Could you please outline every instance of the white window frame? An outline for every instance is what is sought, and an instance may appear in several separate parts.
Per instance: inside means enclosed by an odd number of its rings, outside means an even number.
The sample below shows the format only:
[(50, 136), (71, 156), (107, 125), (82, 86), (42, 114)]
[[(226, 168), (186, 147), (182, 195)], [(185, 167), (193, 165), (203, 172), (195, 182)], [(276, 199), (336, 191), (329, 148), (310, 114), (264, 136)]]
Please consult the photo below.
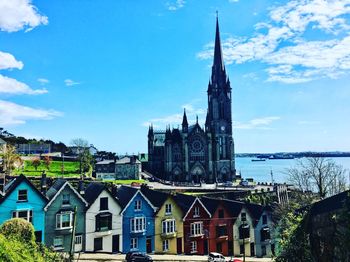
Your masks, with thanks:
[(131, 238), (130, 241), (130, 250), (134, 250), (138, 249), (138, 238)]
[(23, 210), (16, 210), (12, 212), (12, 218), (20, 218), (19, 215), (20, 212), (26, 212), (27, 214), (28, 215), (24, 218), (25, 217), (20, 217), (23, 219), (33, 224), (33, 210), (31, 209), (25, 209)]
[(82, 244), (82, 235), (76, 235), (75, 238), (75, 244), (78, 245)]
[[(63, 212), (56, 214), (56, 229), (69, 229), (73, 227), (73, 212), (71, 211), (67, 211), (69, 212)], [(63, 215), (69, 215), (69, 226), (67, 226), (63, 227), (62, 224), (63, 222), (62, 221)]]
[(200, 209), (197, 205), (195, 208), (194, 206), (194, 212), (193, 217), (199, 217), (200, 215)]
[(197, 241), (191, 241), (191, 251), (189, 252), (193, 253), (196, 253), (197, 251)]
[(165, 205), (165, 214), (167, 215), (172, 214), (172, 205), (173, 204), (169, 203)]
[(135, 200), (134, 205), (134, 210), (137, 211), (141, 211), (142, 207), (142, 203), (141, 200)]
[(140, 233), (145, 231), (146, 229), (146, 218), (144, 217), (135, 217), (130, 219), (130, 232), (135, 233)]
[(193, 222), (195, 223), (191, 223), (191, 236), (199, 236), (203, 235), (203, 222)]
[(162, 244), (163, 252), (165, 252), (169, 251), (169, 240), (167, 239), (165, 240), (163, 240)]
[(172, 234), (176, 232), (176, 223), (175, 219), (168, 219), (163, 221), (162, 222), (162, 234)]

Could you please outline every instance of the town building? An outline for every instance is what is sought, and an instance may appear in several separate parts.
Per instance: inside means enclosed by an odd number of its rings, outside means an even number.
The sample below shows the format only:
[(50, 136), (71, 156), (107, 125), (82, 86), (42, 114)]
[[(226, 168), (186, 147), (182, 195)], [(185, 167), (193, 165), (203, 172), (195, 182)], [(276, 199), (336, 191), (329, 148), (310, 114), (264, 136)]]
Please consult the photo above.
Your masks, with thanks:
[(80, 252), (85, 250), (85, 212), (88, 205), (86, 201), (69, 182), (63, 179), (57, 179), (47, 192), (46, 195), (49, 201), (44, 209), (45, 213), (45, 244), (50, 247), (52, 247), (57, 251), (70, 252), (72, 245), (72, 241), (74, 221), (75, 218), (74, 243), (74, 252)]
[(123, 230), (121, 213), (121, 206), (114, 194), (113, 194), (106, 188), (104, 184), (95, 182), (91, 182), (84, 190), (80, 188), (80, 192), (83, 193), (85, 199), (89, 205), (86, 211), (85, 221), (86, 227), (86, 246), (85, 251), (90, 252), (103, 252), (116, 253), (122, 251), (122, 234)]
[(98, 179), (105, 180), (115, 180), (116, 176), (115, 171), (115, 160), (104, 160), (97, 162), (95, 165), (96, 178)]
[(155, 246), (154, 239), (155, 231), (154, 214), (157, 210), (147, 198), (143, 194), (140, 190), (126, 186), (121, 186), (117, 191), (117, 196), (123, 208), (121, 213), (123, 220), (123, 247), (122, 251), (126, 253), (130, 251), (135, 251), (151, 253), (155, 250)]
[(120, 180), (140, 180), (141, 178), (141, 163), (137, 158), (136, 156), (126, 156), (116, 161), (115, 166), (115, 179)]
[(4, 196), (0, 198), (0, 225), (7, 220), (13, 218), (21, 218), (26, 220), (32, 224), (34, 228), (36, 241), (45, 243), (45, 217), (44, 208), (47, 203), (47, 198), (27, 179), (24, 175), (20, 175), (9, 182), (5, 185), (4, 192)]
[(43, 143), (29, 143), (25, 144), (16, 144), (16, 150), (18, 154), (38, 154), (51, 153), (51, 144)]
[(183, 229), (183, 212), (173, 195), (149, 189), (146, 187), (142, 187), (141, 191), (151, 202), (157, 209), (157, 211), (155, 214), (155, 253), (164, 254), (181, 254), (184, 252), (183, 247), (183, 238), (184, 234)]
[(218, 19), (216, 20), (216, 31), (214, 53), (214, 58), (211, 77), (209, 81), (207, 93), (208, 97), (208, 107), (205, 125), (203, 128), (198, 122), (198, 116), (195, 125), (189, 125), (187, 118), (186, 111), (184, 111), (181, 129), (167, 127), (165, 131), (155, 130), (152, 125), (149, 127), (148, 136), (148, 171), (162, 179), (172, 181), (179, 181), (199, 183), (201, 182), (212, 183), (226, 181), (232, 181), (235, 176), (234, 142), (232, 134), (232, 96), (230, 82), (224, 64), (221, 46)]

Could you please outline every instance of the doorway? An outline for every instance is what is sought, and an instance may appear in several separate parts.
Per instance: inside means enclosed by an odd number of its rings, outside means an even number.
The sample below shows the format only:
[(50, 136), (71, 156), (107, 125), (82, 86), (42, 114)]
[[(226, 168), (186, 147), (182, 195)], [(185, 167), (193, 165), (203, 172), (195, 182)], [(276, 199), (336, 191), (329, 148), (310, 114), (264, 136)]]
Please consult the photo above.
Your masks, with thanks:
[(113, 235), (112, 238), (112, 252), (114, 253), (118, 253), (120, 252), (119, 245), (119, 235)]
[(182, 254), (182, 238), (177, 238), (177, 254)]
[(147, 237), (146, 242), (146, 252), (148, 253), (152, 253), (152, 239), (149, 237)]

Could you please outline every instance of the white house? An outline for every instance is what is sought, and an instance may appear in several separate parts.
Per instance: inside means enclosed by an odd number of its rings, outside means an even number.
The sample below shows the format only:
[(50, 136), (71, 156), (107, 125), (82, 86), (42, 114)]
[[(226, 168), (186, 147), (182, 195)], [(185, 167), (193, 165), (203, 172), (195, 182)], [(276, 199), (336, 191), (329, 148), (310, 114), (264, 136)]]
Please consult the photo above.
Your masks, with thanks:
[(92, 182), (87, 187), (84, 193), (85, 198), (89, 204), (86, 214), (86, 245), (85, 252), (102, 252), (117, 253), (122, 250), (122, 218), (120, 214), (121, 210), (121, 207), (117, 200), (107, 188), (101, 183)]

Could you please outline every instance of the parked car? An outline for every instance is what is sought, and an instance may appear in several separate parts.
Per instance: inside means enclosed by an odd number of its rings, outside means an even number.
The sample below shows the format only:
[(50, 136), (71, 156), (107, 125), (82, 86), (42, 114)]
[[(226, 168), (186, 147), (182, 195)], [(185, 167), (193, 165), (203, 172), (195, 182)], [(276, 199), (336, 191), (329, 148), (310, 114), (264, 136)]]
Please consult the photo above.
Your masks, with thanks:
[(225, 258), (222, 254), (214, 252), (211, 252), (208, 257), (208, 262), (225, 262)]
[(139, 252), (128, 252), (126, 255), (125, 260), (128, 262), (153, 262), (153, 260), (149, 255)]
[(232, 259), (227, 262), (243, 262), (241, 259), (233, 258)]

